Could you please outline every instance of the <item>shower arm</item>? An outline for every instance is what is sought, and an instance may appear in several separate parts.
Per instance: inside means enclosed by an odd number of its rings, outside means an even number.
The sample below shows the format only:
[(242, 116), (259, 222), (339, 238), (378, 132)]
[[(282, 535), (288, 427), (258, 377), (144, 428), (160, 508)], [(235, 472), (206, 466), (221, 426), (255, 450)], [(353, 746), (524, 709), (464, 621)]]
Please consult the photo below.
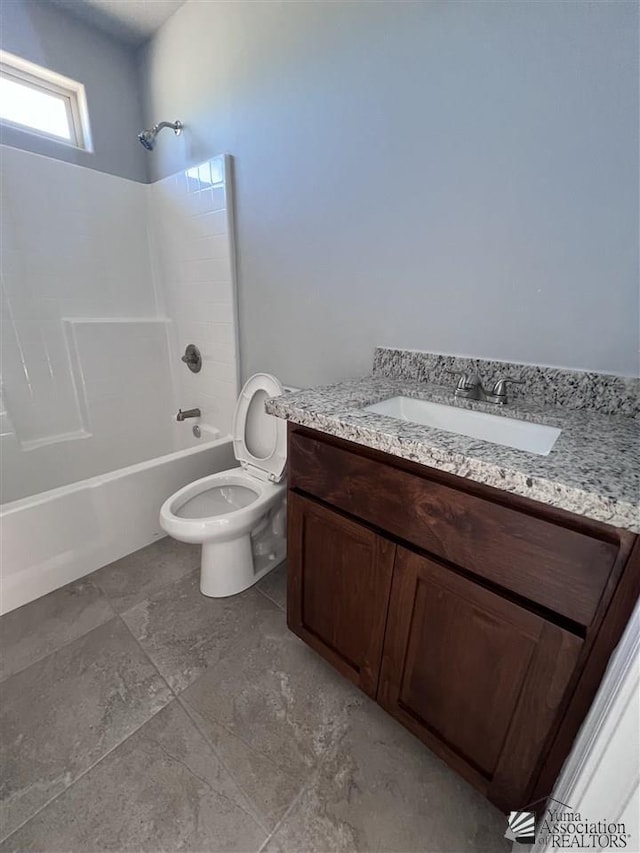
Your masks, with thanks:
[(153, 132), (156, 133), (165, 127), (173, 129), (176, 135), (180, 135), (183, 128), (182, 122), (178, 120), (174, 122), (162, 121), (156, 124), (153, 128)]

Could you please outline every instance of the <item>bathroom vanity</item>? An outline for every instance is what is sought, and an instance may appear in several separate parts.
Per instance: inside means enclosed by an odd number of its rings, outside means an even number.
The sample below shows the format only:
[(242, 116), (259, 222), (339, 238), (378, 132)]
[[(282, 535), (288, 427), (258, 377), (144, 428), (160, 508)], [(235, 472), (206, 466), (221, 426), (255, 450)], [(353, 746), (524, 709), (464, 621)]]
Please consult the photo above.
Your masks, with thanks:
[[(519, 808), (549, 795), (640, 592), (640, 552), (634, 460), (637, 421), (632, 417), (616, 418), (605, 413), (552, 409), (543, 401), (533, 408), (521, 402), (509, 408), (509, 415), (553, 424), (562, 430), (555, 449), (544, 459), (412, 424), (401, 424), (367, 410), (367, 405), (399, 393), (443, 401), (447, 387), (376, 375), (370, 379), (270, 401), (271, 412), (288, 419), (288, 620), (290, 628), (502, 809)], [(615, 496), (604, 472), (629, 465)], [(581, 430), (588, 432), (608, 457), (600, 465)]]

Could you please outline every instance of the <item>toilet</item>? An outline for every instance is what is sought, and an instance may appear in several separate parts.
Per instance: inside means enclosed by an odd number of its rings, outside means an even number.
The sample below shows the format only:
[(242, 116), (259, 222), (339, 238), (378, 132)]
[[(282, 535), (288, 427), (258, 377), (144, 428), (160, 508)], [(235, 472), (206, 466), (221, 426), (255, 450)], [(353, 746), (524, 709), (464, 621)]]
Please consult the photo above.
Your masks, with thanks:
[(204, 595), (218, 598), (236, 594), (250, 587), (286, 558), (286, 484), (283, 480), (286, 464), (286, 422), (267, 414), (264, 407), (266, 399), (284, 393), (280, 382), (271, 375), (261, 373), (253, 376), (244, 385), (237, 402), (233, 423), (233, 448), (240, 467), (207, 476), (182, 488), (165, 501), (160, 510), (160, 527), (178, 541), (202, 544), (200, 589)]

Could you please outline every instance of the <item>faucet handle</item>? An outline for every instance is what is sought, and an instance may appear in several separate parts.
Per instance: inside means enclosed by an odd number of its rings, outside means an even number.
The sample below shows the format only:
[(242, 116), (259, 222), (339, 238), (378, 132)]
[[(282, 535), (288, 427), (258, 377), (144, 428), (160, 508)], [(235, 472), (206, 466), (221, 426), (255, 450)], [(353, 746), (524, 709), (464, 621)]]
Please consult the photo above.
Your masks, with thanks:
[(524, 384), (524, 381), (522, 380), (510, 377), (505, 377), (496, 381), (492, 389), (492, 394), (498, 396), (506, 393), (507, 383), (518, 384)]
[(491, 402), (505, 404), (507, 401), (507, 383), (518, 384), (524, 384), (523, 380), (518, 379), (511, 377), (504, 377), (495, 382), (491, 391), (487, 396), (488, 401)]
[(443, 371), (450, 375), (459, 377), (457, 384), (457, 389), (469, 389), (480, 385), (480, 379), (477, 373), (468, 373), (467, 371), (446, 369)]

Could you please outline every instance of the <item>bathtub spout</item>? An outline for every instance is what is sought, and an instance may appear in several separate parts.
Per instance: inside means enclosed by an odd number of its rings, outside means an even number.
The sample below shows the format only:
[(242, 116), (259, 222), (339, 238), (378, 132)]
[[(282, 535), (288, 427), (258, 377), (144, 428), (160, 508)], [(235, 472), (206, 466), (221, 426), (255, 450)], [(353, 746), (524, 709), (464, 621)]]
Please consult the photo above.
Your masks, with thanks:
[(179, 423), (189, 418), (197, 418), (201, 417), (201, 412), (200, 408), (193, 408), (183, 411), (180, 408), (177, 414), (176, 418)]

